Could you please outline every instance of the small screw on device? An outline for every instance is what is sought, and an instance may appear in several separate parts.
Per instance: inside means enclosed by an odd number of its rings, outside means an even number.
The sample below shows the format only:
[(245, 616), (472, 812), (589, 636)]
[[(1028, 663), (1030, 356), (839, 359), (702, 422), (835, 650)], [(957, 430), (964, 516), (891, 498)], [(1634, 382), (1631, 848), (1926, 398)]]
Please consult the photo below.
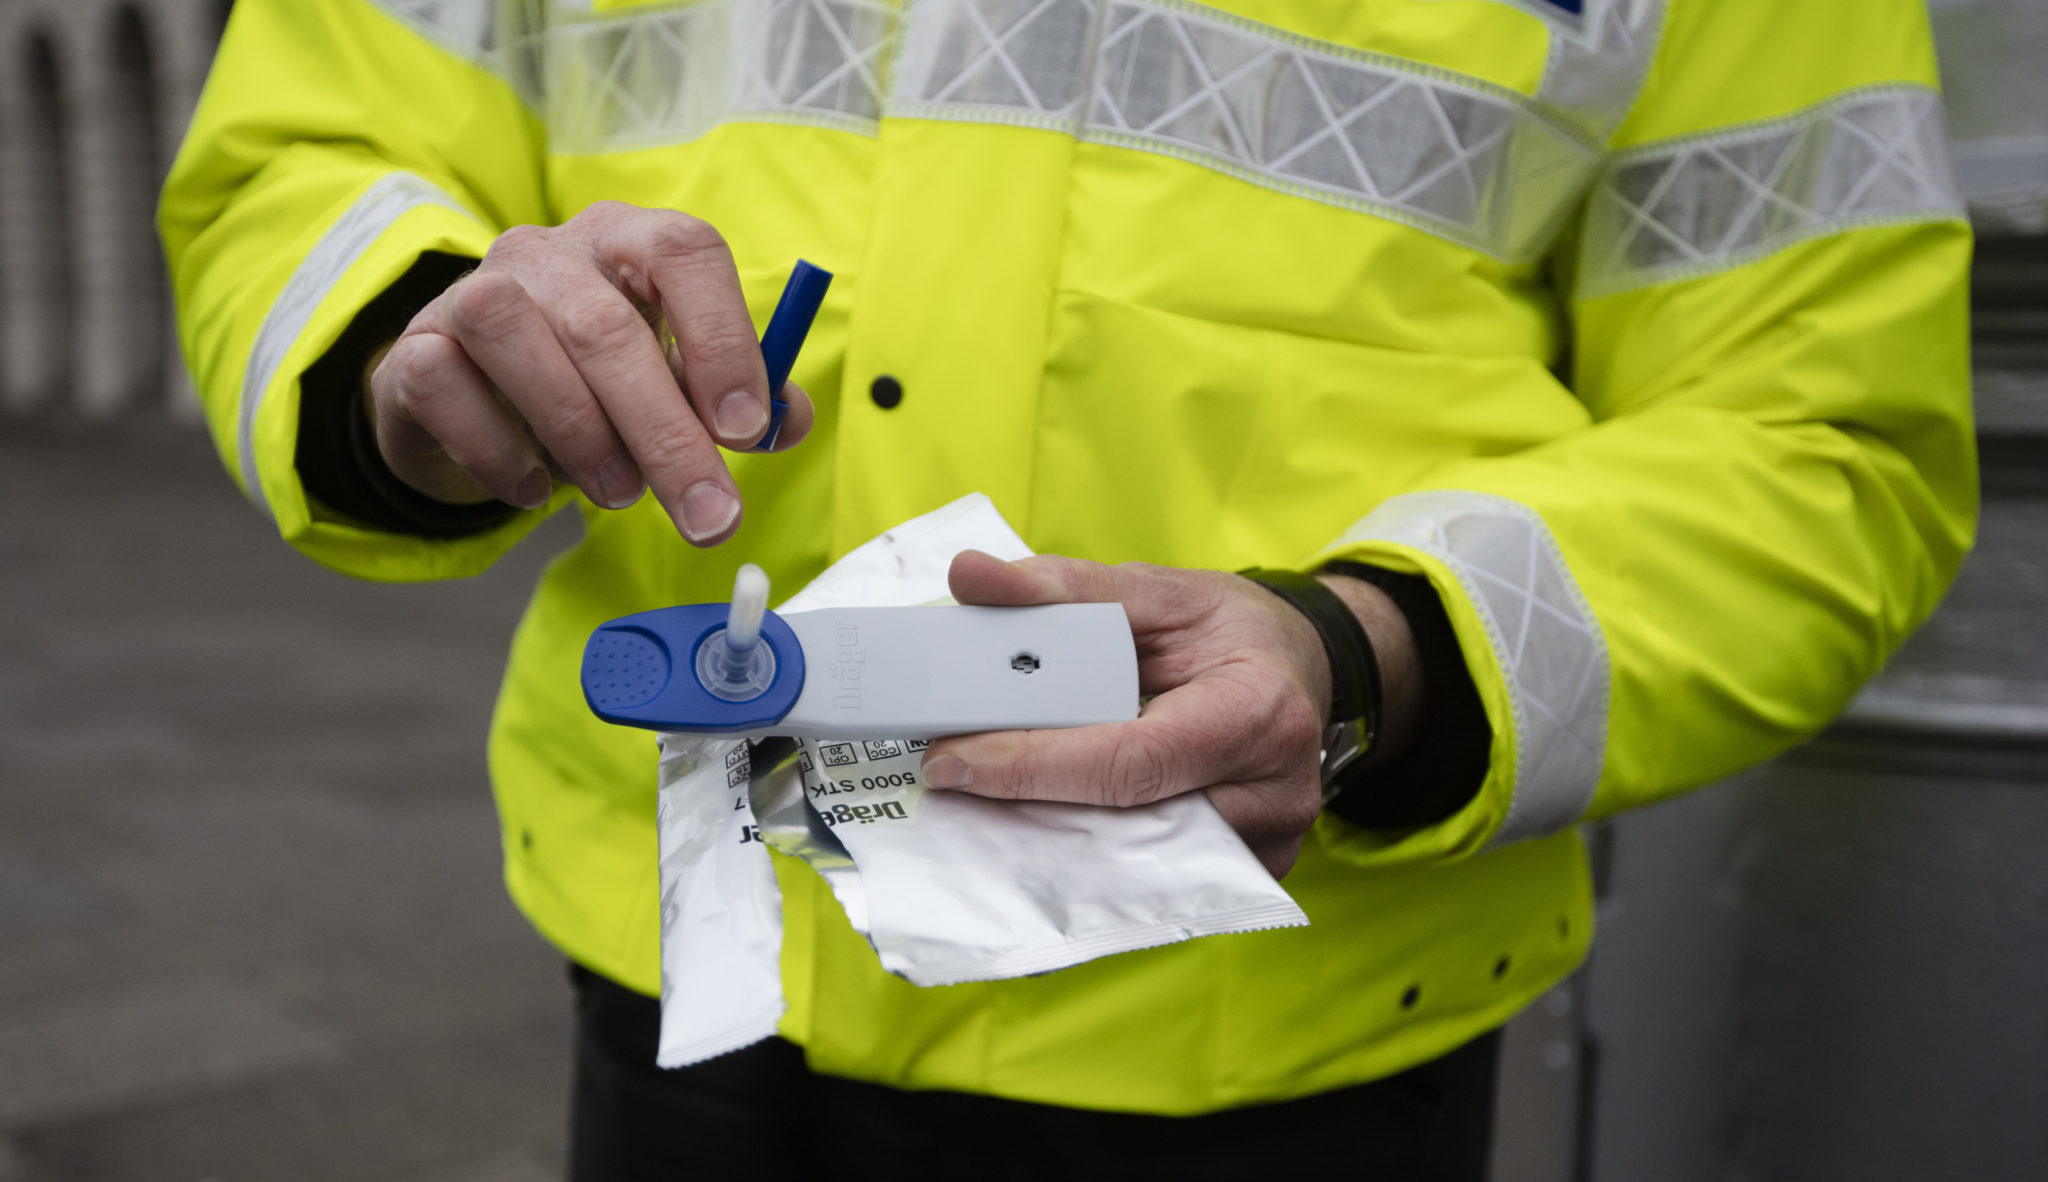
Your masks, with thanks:
[(757, 564), (744, 564), (737, 574), (726, 627), (707, 636), (696, 652), (695, 669), (699, 682), (708, 693), (723, 700), (737, 702), (750, 701), (766, 692), (774, 680), (776, 663), (772, 646), (761, 643), (761, 627), (770, 589), (769, 579)]

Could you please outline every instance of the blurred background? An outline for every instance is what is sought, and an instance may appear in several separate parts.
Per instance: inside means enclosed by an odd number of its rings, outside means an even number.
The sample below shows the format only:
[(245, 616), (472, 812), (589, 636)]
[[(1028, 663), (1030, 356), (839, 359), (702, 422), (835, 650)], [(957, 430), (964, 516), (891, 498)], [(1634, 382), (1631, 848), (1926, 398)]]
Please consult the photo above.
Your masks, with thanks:
[[(421, 588), (353, 584), (296, 557), (243, 502), (213, 456), (178, 361), (152, 218), (156, 188), (195, 100), (230, 0), (0, 0), (0, 1181), (538, 1180), (561, 1177), (570, 1032), (563, 967), (504, 900), (483, 758), (484, 730), (512, 625), (542, 562), (575, 536), (559, 519), (483, 579)], [(1973, 294), (1985, 508), (1980, 546), (1941, 613), (1825, 737), (1776, 765), (1594, 831), (1602, 932), (1590, 965), (1509, 1028), (1494, 1171), (1499, 1182), (2037, 1180), (2048, 1176), (2048, 0), (1932, 0), (1959, 173), (1981, 236)]]

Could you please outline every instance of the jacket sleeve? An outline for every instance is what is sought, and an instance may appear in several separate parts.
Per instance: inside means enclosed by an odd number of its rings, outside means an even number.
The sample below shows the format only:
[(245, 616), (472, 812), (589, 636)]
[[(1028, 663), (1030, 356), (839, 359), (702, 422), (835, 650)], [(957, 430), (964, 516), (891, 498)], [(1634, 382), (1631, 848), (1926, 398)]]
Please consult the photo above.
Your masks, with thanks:
[(1926, 16), (1918, 0), (1804, 0), (1797, 5), (1671, 0), (1656, 58), (1557, 267), (1572, 326), (1571, 383), (1586, 412), (1583, 428), (1523, 453), (1459, 461), (1360, 520), (1325, 556), (1425, 574), (1444, 597), (1493, 729), (1488, 778), (1464, 810), (1440, 824), (1391, 833), (1337, 826), (1325, 834), (1343, 856), (1368, 863), (1463, 856), (1495, 844), (1548, 833), (1725, 777), (1801, 742), (1829, 722), (1938, 602), (1973, 539), (1977, 504), (1968, 361), (1967, 276), (1972, 241), (1949, 171)]
[(397, 580), (455, 577), (479, 572), (547, 512), (522, 513), (474, 536), (435, 539), (376, 530), (309, 497), (295, 464), (303, 376), (368, 305), (427, 254), (480, 258), (502, 228), (545, 219), (541, 126), (519, 94), (518, 68), (526, 42), (515, 4), (401, 2), (394, 0), (242, 0), (235, 8), (194, 118), (164, 189), (158, 218), (175, 291), (181, 342), (217, 446), (251, 501), (271, 517), (286, 540), (320, 562), (361, 577)]

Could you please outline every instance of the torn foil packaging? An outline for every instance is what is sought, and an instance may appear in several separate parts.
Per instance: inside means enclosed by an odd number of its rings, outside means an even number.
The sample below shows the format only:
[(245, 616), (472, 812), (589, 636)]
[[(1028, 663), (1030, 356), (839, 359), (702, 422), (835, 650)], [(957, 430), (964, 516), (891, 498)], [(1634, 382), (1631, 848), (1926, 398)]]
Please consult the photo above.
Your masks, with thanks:
[(743, 739), (663, 735), (656, 810), (659, 848), (662, 1018), (657, 1060), (664, 1067), (684, 1066), (747, 1046), (773, 1034), (785, 1009), (779, 970), (782, 930), (780, 890), (748, 802), (749, 748)]
[[(680, 1066), (745, 1046), (771, 1033), (785, 1006), (779, 984), (780, 902), (766, 848), (802, 860), (820, 875), (887, 970), (923, 987), (1054, 971), (1103, 956), (1208, 935), (1307, 924), (1307, 918), (1199, 792), (1135, 809), (987, 800), (962, 793), (926, 790), (917, 772), (925, 742), (762, 739), (749, 754), (738, 740), (664, 735), (659, 813), (662, 899), (662, 1066)], [(790, 612), (840, 607), (913, 605), (945, 600), (950, 560), (969, 547), (1014, 561), (1031, 553), (986, 497), (975, 494), (891, 530), (846, 555), (779, 609)]]
[(927, 790), (918, 773), (924, 741), (839, 742), (804, 740), (798, 762), (811, 820), (801, 845), (789, 842), (785, 828), (766, 832), (773, 848), (804, 858), (824, 876), (853, 924), (875, 949), (885, 969), (923, 987), (1046, 973), (1107, 955), (1208, 935), (1307, 924), (1305, 916), (1200, 792), (1129, 809), (1046, 802), (991, 800), (960, 792)]

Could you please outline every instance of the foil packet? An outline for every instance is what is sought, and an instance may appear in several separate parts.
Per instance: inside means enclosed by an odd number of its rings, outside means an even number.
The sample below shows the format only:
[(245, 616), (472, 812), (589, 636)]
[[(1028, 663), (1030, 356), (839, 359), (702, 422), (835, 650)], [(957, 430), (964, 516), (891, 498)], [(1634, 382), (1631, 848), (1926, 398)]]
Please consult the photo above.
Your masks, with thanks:
[(659, 854), (662, 1018), (656, 1063), (664, 1067), (685, 1066), (753, 1044), (773, 1034), (786, 1008), (780, 983), (781, 897), (774, 871), (748, 803), (751, 752), (745, 739), (662, 735), (656, 820)]
[(770, 847), (805, 861), (824, 878), (854, 928), (867, 938), (885, 969), (922, 987), (1043, 974), (1105, 956), (1209, 935), (1307, 924), (1307, 918), (1200, 792), (1128, 809), (1051, 802), (997, 800), (925, 788), (918, 770), (925, 741), (765, 740), (756, 747), (751, 802)]
[[(1306, 916), (1199, 792), (1132, 809), (990, 799), (925, 788), (919, 772), (924, 740), (762, 740), (749, 751), (736, 740), (664, 735), (661, 792), (663, 1021), (659, 1063), (675, 1067), (739, 1048), (770, 1034), (785, 1007), (779, 983), (780, 912), (768, 847), (805, 862), (825, 880), (853, 927), (869, 941), (885, 969), (923, 987), (1050, 972), (1107, 955), (1209, 935), (1307, 924)], [(975, 494), (893, 529), (850, 552), (778, 611), (948, 602), (946, 575), (955, 554), (972, 547), (1012, 561), (1032, 553), (985, 496)]]

